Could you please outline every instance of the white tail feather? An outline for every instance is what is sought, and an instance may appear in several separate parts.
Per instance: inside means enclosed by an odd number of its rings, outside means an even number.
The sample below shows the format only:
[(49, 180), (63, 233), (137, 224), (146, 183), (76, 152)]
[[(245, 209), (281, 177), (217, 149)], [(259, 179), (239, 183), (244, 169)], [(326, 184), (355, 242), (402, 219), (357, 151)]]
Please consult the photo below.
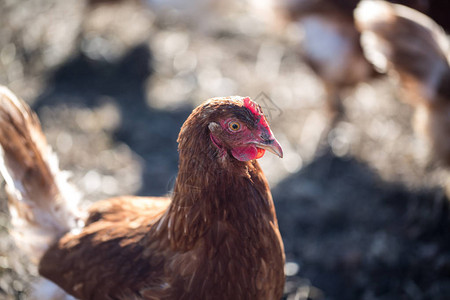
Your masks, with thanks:
[(11, 233), (15, 240), (17, 246), (29, 257), (32, 262), (37, 263), (48, 248), (64, 233), (82, 226), (82, 219), (77, 208), (80, 199), (79, 194), (67, 181), (68, 174), (59, 170), (57, 157), (47, 143), (36, 117), (26, 104), (5, 87), (0, 86), (0, 171), (7, 185), (7, 190), (12, 227)]

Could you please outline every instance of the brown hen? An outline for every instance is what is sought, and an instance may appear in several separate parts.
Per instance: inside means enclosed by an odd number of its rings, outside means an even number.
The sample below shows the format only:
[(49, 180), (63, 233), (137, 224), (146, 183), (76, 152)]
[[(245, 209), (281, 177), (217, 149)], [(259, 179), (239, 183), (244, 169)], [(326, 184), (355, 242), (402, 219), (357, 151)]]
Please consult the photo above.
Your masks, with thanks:
[(171, 198), (123, 197), (101, 201), (91, 206), (83, 224), (73, 202), (67, 195), (67, 183), (58, 169), (35, 116), (26, 105), (4, 87), (0, 96), (0, 141), (2, 152), (1, 170), (8, 186), (11, 213), (18, 247), (28, 251), (33, 260), (39, 263), (39, 273), (63, 288), (51, 295), (35, 292), (42, 299), (65, 299), (65, 293), (81, 299), (281, 299), (284, 282), (284, 253), (271, 194), (265, 177), (256, 159), (262, 157), (266, 149), (281, 157), (282, 150), (272, 133), (260, 107), (249, 98), (233, 97), (211, 99), (195, 109), (181, 128), (179, 136), (179, 172)]
[(450, 162), (450, 70), (449, 57), (450, 49), (446, 34), (433, 20), (421, 13), (405, 6), (392, 4), (384, 1), (363, 0), (355, 11), (356, 22), (362, 33), (362, 44), (367, 57), (380, 71), (387, 73), (399, 83), (402, 91), (402, 99), (413, 106), (415, 110), (414, 126), (416, 131), (428, 142), (433, 158), (437, 159), (449, 166)]
[[(342, 97), (344, 90), (372, 77), (375, 73), (372, 67), (364, 57), (359, 41), (359, 33), (355, 27), (352, 13), (359, 0), (268, 0), (261, 3), (266, 3), (264, 18), (269, 20), (276, 25), (282, 23), (286, 32), (291, 32), (294, 41), (299, 47), (303, 59), (323, 83), (325, 94), (325, 103), (327, 111), (331, 120), (336, 122), (343, 112)], [(253, 0), (258, 3), (261, 1)]]
[[(302, 57), (324, 84), (325, 96), (325, 102), (328, 114), (333, 122), (340, 116), (344, 110), (342, 100), (345, 90), (355, 86), (361, 82), (370, 80), (378, 75), (365, 56), (360, 43), (360, 33), (355, 26), (353, 12), (361, 0), (268, 0), (264, 1), (254, 0), (247, 0), (257, 3), (264, 18), (271, 20), (274, 25), (282, 24), (289, 28), (298, 30), (288, 30), (297, 33), (297, 38), (301, 51)], [(435, 0), (391, 0), (391, 2), (399, 2), (410, 7), (435, 15), (436, 4), (446, 1)]]

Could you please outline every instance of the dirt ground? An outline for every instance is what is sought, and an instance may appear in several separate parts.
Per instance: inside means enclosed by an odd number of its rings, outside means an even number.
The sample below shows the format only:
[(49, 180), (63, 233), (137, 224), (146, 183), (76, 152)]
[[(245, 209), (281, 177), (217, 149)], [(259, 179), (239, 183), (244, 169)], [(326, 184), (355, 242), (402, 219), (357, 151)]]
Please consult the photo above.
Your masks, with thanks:
[[(187, 9), (187, 15), (171, 10), (142, 5), (132, 0), (115, 5), (88, 6), (80, 0), (35, 0), (23, 1), (5, 0), (0, 3), (0, 83), (8, 86), (31, 105), (38, 113), (49, 141), (59, 156), (61, 167), (72, 172), (72, 181), (85, 195), (83, 205), (108, 197), (127, 194), (162, 195), (169, 193), (177, 173), (176, 138), (181, 125), (194, 107), (211, 96), (250, 95), (263, 106), (285, 154), (282, 160), (269, 154), (260, 160), (271, 185), (287, 256), (285, 294), (283, 299), (346, 300), (450, 299), (450, 245), (448, 197), (449, 173), (437, 164), (428, 162), (424, 145), (411, 131), (411, 108), (398, 100), (395, 83), (383, 77), (348, 90), (344, 96), (345, 118), (329, 129), (323, 106), (324, 91), (320, 82), (302, 60), (296, 43), (271, 30), (242, 4), (202, 9)], [(27, 299), (27, 292), (36, 276), (36, 269), (16, 251), (8, 234), (9, 220), (3, 190), (0, 212), (0, 299)]]

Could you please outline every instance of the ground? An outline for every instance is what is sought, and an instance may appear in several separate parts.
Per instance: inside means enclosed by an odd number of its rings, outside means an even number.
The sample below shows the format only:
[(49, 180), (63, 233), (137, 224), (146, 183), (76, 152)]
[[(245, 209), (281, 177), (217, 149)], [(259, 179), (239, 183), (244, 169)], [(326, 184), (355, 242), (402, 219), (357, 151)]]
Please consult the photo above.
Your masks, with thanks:
[[(428, 162), (424, 147), (411, 128), (412, 108), (398, 100), (396, 83), (384, 77), (359, 85), (343, 94), (345, 116), (333, 127), (329, 128), (323, 102), (324, 94), (321, 82), (302, 61), (298, 45), (281, 34), (274, 32), (241, 4), (209, 9), (207, 14), (200, 9), (190, 9), (188, 16), (162, 8), (143, 6), (136, 0), (112, 5), (87, 6), (83, 1), (32, 0), (19, 3), (8, 0), (0, 3), (0, 83), (7, 85), (37, 111), (49, 142), (59, 155), (61, 167), (72, 172), (72, 181), (85, 195), (83, 205), (108, 197), (127, 194), (160, 195), (170, 193), (177, 171), (176, 139), (180, 126), (195, 106), (209, 97), (231, 95), (251, 96), (263, 106), (275, 135), (283, 147), (286, 156), (281, 160), (270, 153), (260, 160), (271, 186), (287, 257), (286, 272), (288, 276), (283, 299), (371, 300), (376, 299), (447, 299), (450, 294), (450, 245), (448, 199), (448, 172), (437, 164)], [(25, 299), (37, 271), (16, 250), (8, 234), (9, 220), (5, 197), (2, 193), (0, 218), (0, 299)]]

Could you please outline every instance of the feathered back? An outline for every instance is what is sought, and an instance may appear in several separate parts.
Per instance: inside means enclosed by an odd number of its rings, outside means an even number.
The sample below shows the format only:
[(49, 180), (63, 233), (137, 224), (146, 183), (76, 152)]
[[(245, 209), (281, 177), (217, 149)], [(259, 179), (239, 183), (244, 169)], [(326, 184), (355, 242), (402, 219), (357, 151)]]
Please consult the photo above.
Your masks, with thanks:
[(66, 232), (77, 227), (78, 218), (76, 208), (78, 204), (77, 192), (66, 182), (67, 176), (59, 170), (57, 158), (49, 147), (43, 134), (37, 117), (23, 101), (17, 97), (6, 87), (0, 86), (0, 171), (6, 182), (12, 226), (12, 233), (17, 245), (36, 263), (45, 251), (56, 239)]

